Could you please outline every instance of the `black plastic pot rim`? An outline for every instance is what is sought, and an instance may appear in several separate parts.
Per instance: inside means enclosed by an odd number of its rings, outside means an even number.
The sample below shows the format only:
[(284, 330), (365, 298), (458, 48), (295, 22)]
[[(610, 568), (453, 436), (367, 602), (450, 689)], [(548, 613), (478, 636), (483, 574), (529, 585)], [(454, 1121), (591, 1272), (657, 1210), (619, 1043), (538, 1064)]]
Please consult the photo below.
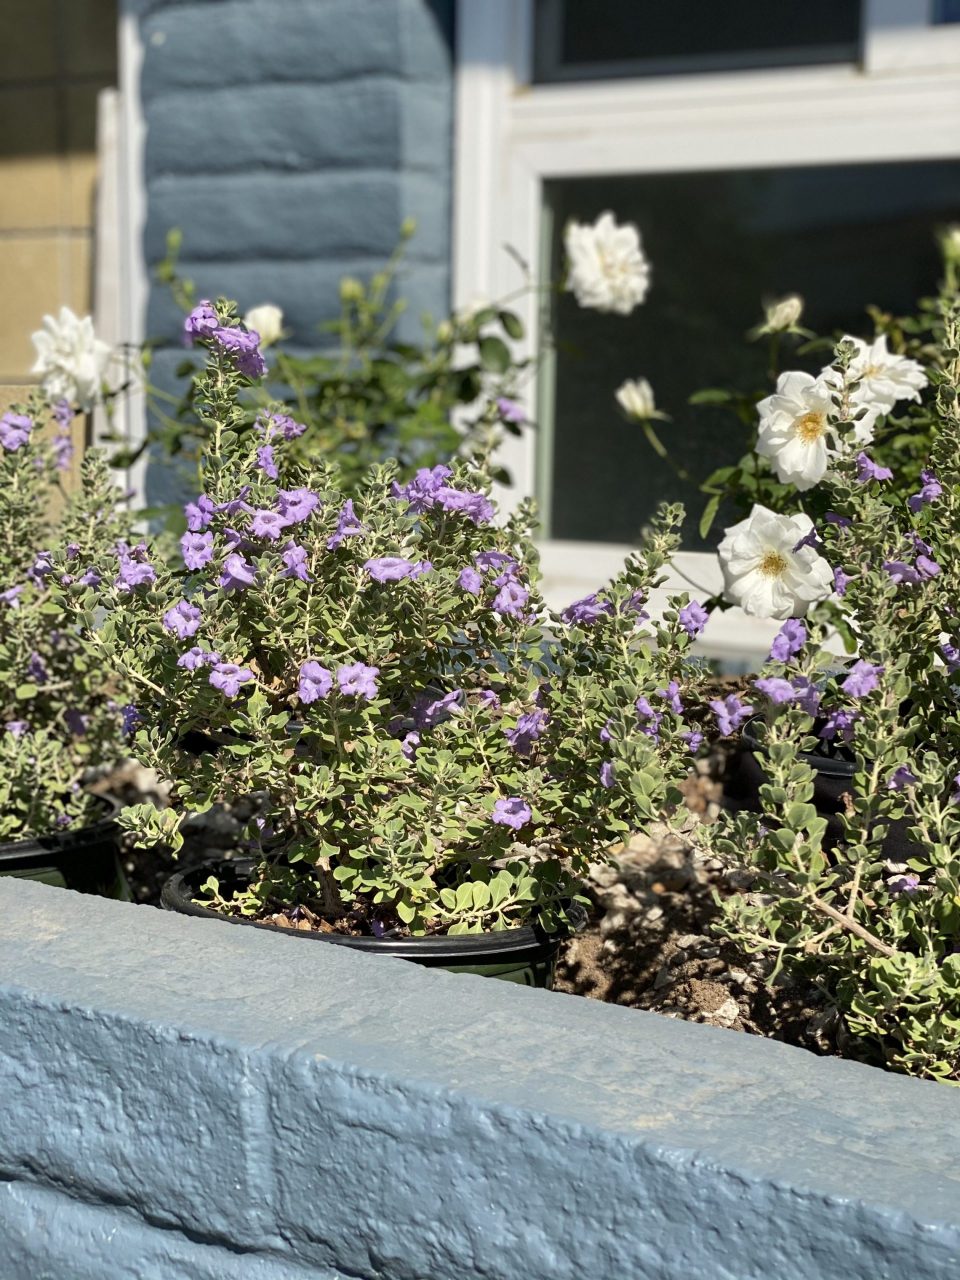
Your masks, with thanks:
[[(852, 762), (833, 757), (810, 752), (800, 752), (800, 758), (817, 772), (825, 776), (841, 778), (852, 778), (856, 772), (856, 765)], [(752, 717), (744, 723), (741, 732), (742, 740), (749, 750), (757, 754), (764, 753), (765, 745), (756, 732), (756, 726), (765, 723), (762, 716), (757, 715)]]
[(22, 837), (12, 841), (0, 841), (0, 870), (4, 861), (16, 861), (35, 854), (60, 854), (69, 852), (74, 846), (87, 844), (92, 840), (101, 838), (114, 830), (116, 816), (122, 806), (114, 797), (91, 793), (93, 799), (101, 804), (105, 811), (104, 817), (86, 826)]
[(476, 934), (444, 935), (395, 939), (291, 929), (265, 922), (227, 915), (199, 904), (192, 896), (208, 876), (226, 868), (242, 877), (251, 863), (245, 860), (206, 862), (187, 871), (174, 873), (162, 888), (161, 901), (164, 908), (184, 914), (263, 929), (284, 935), (349, 947), (367, 952), (412, 960), (458, 963), (494, 962), (495, 957), (536, 960), (547, 957), (568, 934), (561, 932), (550, 934), (534, 924), (526, 924), (505, 930)]

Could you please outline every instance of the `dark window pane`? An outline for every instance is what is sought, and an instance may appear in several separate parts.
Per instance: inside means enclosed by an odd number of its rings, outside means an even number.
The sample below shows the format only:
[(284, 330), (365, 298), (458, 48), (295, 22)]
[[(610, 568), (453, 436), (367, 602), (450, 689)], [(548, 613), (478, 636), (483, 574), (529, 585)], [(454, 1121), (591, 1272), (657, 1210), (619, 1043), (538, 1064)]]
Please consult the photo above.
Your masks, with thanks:
[[(660, 500), (683, 500), (688, 507), (687, 547), (700, 548), (695, 526), (704, 500), (695, 487), (716, 467), (736, 461), (747, 448), (748, 429), (723, 410), (686, 405), (692, 392), (716, 386), (768, 392), (765, 342), (749, 343), (743, 335), (761, 320), (761, 298), (799, 292), (806, 299), (805, 322), (820, 334), (841, 330), (868, 337), (874, 331), (864, 309), (870, 302), (900, 315), (914, 309), (917, 298), (934, 292), (941, 271), (935, 229), (960, 219), (960, 162), (922, 162), (560, 180), (550, 184), (546, 195), (554, 216), (553, 271), (562, 271), (562, 233), (569, 219), (591, 223), (604, 209), (639, 226), (653, 279), (645, 302), (626, 318), (581, 309), (569, 292), (557, 298), (554, 317), (557, 357), (551, 476), (545, 487), (549, 535), (563, 539), (633, 542)], [(621, 417), (613, 395), (623, 380), (642, 376), (652, 383), (659, 407), (673, 417), (659, 429), (674, 459), (697, 483), (685, 483), (650, 449), (639, 428)], [(815, 356), (799, 361), (791, 348), (787, 366), (817, 371), (826, 360)]]
[(706, 0), (536, 0), (534, 78), (538, 82), (558, 80), (779, 66), (802, 63), (856, 60), (859, 56), (860, 0)]
[(960, 22), (960, 0), (935, 0), (934, 23), (941, 24)]

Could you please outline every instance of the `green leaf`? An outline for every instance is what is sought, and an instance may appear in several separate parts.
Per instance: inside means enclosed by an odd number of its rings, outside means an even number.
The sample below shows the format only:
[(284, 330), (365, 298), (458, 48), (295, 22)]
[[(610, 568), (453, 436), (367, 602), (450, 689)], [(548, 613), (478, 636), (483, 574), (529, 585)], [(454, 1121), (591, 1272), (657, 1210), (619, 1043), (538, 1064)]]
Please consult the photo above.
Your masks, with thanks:
[(478, 346), (481, 363), (485, 369), (500, 374), (506, 373), (510, 366), (511, 358), (509, 349), (502, 339), (492, 336), (487, 336), (480, 339)]
[(699, 527), (699, 537), (704, 538), (707, 536), (716, 516), (722, 495), (717, 494), (710, 498), (705, 506), (700, 518)]
[(517, 341), (522, 340), (524, 333), (524, 327), (521, 320), (515, 313), (505, 310), (500, 310), (499, 317), (505, 331), (510, 338)]

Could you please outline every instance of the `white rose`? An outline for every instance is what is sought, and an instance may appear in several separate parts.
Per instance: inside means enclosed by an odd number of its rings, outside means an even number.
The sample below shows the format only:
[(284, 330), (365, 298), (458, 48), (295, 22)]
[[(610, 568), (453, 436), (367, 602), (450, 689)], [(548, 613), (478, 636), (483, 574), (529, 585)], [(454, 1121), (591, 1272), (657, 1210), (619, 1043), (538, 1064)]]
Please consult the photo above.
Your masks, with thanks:
[(616, 400), (627, 416), (639, 420), (649, 419), (664, 416), (656, 410), (654, 395), (651, 384), (643, 377), (633, 380), (625, 380), (615, 393)]
[(803, 300), (801, 296), (794, 294), (784, 297), (769, 304), (765, 308), (766, 329), (770, 332), (780, 332), (790, 329), (798, 323), (803, 311)]
[(960, 262), (960, 224), (952, 224), (944, 229), (940, 240), (942, 252), (947, 259), (954, 262)]
[(273, 304), (265, 303), (250, 309), (243, 318), (243, 322), (249, 330), (257, 332), (260, 338), (260, 347), (266, 347), (278, 341), (283, 335), (283, 312), (281, 308)]
[(644, 300), (649, 284), (650, 266), (641, 249), (639, 230), (632, 224), (618, 226), (611, 212), (605, 212), (591, 225), (570, 222), (565, 230), (565, 246), (568, 257), (568, 276), (566, 288), (573, 292), (580, 307), (626, 315)]
[(757, 409), (760, 417), (757, 453), (771, 460), (779, 480), (793, 485), (800, 491), (808, 490), (822, 479), (837, 451), (836, 427), (830, 421), (836, 411), (829, 382), (805, 372), (794, 371), (780, 374), (774, 394), (759, 402)]
[(88, 410), (101, 398), (108, 365), (112, 354), (109, 346), (96, 337), (91, 316), (79, 318), (65, 305), (57, 318), (47, 314), (43, 319), (43, 327), (31, 336), (38, 357), (31, 371), (40, 375), (44, 394), (51, 403), (64, 399), (83, 410)]
[(751, 616), (784, 619), (805, 614), (811, 603), (825, 598), (833, 591), (833, 575), (828, 563), (812, 546), (797, 546), (813, 529), (812, 521), (803, 513), (791, 516), (777, 514), (757, 503), (748, 518), (727, 529), (718, 551), (724, 582), (724, 596)]
[(841, 341), (853, 344), (858, 352), (848, 367), (847, 378), (849, 382), (859, 380), (851, 398), (854, 405), (875, 409), (877, 414), (889, 412), (899, 400), (920, 400), (920, 392), (927, 384), (927, 378), (921, 365), (916, 361), (887, 351), (887, 335), (881, 335), (872, 344), (845, 334)]

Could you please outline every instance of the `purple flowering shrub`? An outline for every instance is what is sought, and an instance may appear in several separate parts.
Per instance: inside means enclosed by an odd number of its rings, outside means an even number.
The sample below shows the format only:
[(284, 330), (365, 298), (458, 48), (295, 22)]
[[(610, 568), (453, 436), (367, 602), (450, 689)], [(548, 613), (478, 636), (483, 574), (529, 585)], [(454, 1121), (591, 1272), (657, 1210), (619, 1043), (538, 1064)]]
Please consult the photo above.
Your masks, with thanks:
[[(829, 627), (823, 616), (785, 621), (756, 687), (753, 709), (763, 714), (761, 815), (739, 814), (715, 837), (715, 849), (756, 873), (753, 891), (727, 901), (724, 928), (741, 946), (769, 957), (775, 970), (801, 971), (831, 992), (848, 1027), (871, 1057), (899, 1070), (937, 1080), (960, 1082), (960, 516), (960, 303), (955, 292), (941, 300), (944, 343), (933, 371), (935, 428), (919, 486), (905, 497), (884, 469), (865, 465), (863, 456), (838, 459), (824, 482), (832, 515), (815, 528), (820, 552), (839, 575), (834, 617), (856, 641), (856, 656), (840, 671), (822, 646)], [(854, 764), (839, 842), (825, 840), (827, 821), (813, 806), (814, 773), (806, 753), (840, 755)], [(885, 842), (892, 830), (901, 833), (894, 858)]]
[[(414, 226), (405, 223), (396, 253), (368, 281), (346, 276), (339, 285), (339, 317), (318, 327), (327, 334), (326, 349), (302, 356), (287, 350), (282, 340), (268, 349), (264, 381), (246, 388), (247, 424), (253, 423), (260, 410), (284, 398), (283, 414), (293, 414), (301, 425), (301, 438), (285, 451), (304, 460), (337, 457), (345, 485), (352, 490), (371, 465), (393, 458), (403, 479), (410, 479), (419, 468), (437, 465), (475, 446), (490, 447), (504, 433), (520, 435), (528, 419), (519, 397), (527, 363), (516, 359), (509, 343), (524, 336), (521, 321), (511, 309), (494, 304), (436, 321), (425, 317), (422, 338), (401, 340), (395, 329), (407, 306), (396, 294), (397, 278)], [(179, 233), (172, 233), (161, 275), (172, 286), (177, 302), (198, 318), (186, 328), (191, 354), (181, 367), (181, 375), (191, 375), (181, 404), (171, 417), (155, 404), (153, 438), (174, 459), (194, 461), (207, 440), (207, 428), (197, 408), (195, 375), (201, 371), (203, 352), (193, 343), (214, 310), (209, 302), (198, 303), (193, 285), (176, 274)], [(239, 329), (226, 329), (227, 341), (238, 341)]]
[(122, 684), (106, 676), (101, 661), (80, 633), (72, 613), (62, 599), (63, 586), (88, 575), (100, 552), (128, 532), (104, 463), (93, 452), (84, 459), (80, 488), (67, 495), (60, 484), (69, 461), (64, 442), (73, 410), (58, 404), (51, 417), (38, 394), (27, 404), (17, 406), (0, 416), (0, 763), (0, 839), (15, 839), (83, 824), (97, 808), (83, 784), (92, 766), (113, 766), (125, 757)]
[[(656, 627), (645, 629), (643, 603), (676, 543), (676, 512), (608, 588), (568, 609), (566, 622), (549, 614), (539, 594), (528, 506), (499, 525), (486, 472), (464, 461), (421, 469), (405, 480), (394, 465), (375, 466), (359, 485), (327, 464), (306, 465), (295, 449), (296, 423), (279, 408), (267, 410), (256, 432), (237, 430), (245, 411), (238, 402), (247, 378), (229, 347), (212, 334), (198, 337), (209, 359), (198, 385), (198, 406), (209, 426), (211, 444), (202, 459), (202, 492), (187, 505), (181, 560), (166, 564), (153, 549), (119, 558), (77, 602), (118, 668), (138, 686), (135, 755), (174, 782), (178, 802), (187, 813), (240, 797), (257, 796), (260, 809), (245, 834), (260, 868), (247, 891), (225, 902), (211, 884), (212, 901), (223, 910), (257, 915), (302, 904), (334, 920), (356, 911), (372, 931), (467, 932), (504, 928), (535, 916), (549, 929), (559, 924), (587, 865), (623, 835), (678, 801), (677, 782), (689, 771), (691, 743), (683, 705), (699, 678), (686, 653), (702, 622), (683, 597)], [(169, 831), (169, 820), (140, 807), (127, 818), (143, 838)], [(230, 324), (218, 303), (218, 324)]]

